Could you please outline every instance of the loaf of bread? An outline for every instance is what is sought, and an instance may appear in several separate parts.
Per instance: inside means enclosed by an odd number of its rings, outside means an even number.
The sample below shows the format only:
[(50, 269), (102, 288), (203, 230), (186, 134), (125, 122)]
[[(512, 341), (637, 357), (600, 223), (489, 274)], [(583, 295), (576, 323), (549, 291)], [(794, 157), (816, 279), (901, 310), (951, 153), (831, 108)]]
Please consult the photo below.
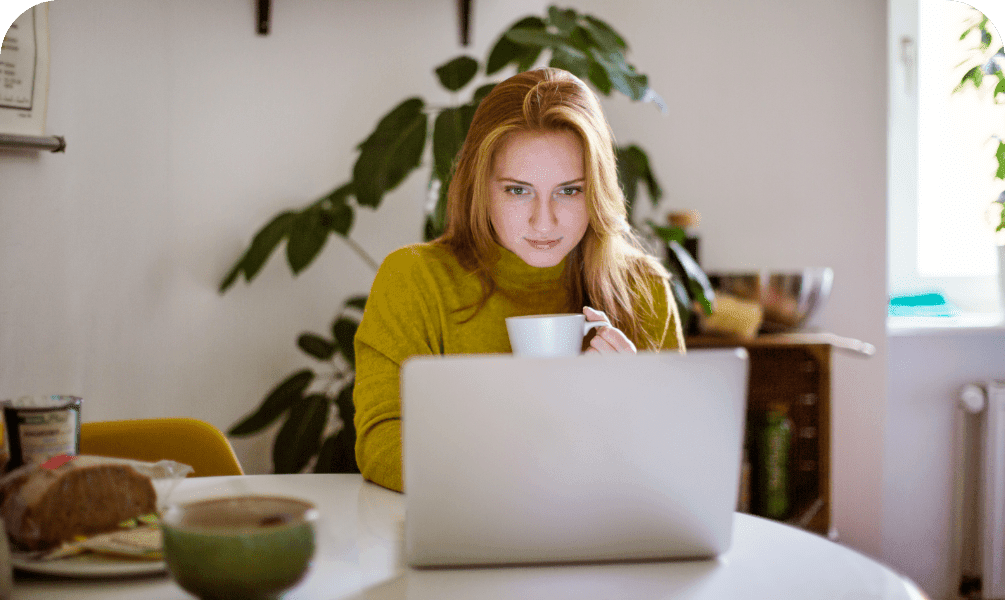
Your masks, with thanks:
[(87, 536), (116, 529), (122, 521), (156, 511), (157, 495), (150, 477), (142, 474), (128, 464), (118, 463), (102, 457), (78, 456), (63, 465), (50, 469), (36, 465), (22, 471), (12, 472), (0, 485), (0, 510), (11, 541), (24, 549), (35, 550), (49, 549), (78, 536)]

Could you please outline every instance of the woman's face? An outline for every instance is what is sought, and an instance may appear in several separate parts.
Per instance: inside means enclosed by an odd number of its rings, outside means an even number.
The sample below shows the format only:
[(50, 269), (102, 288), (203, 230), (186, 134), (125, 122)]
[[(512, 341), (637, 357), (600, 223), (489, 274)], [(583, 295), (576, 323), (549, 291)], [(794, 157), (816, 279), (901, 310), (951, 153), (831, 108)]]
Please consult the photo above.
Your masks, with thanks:
[(555, 132), (517, 132), (508, 136), (496, 156), (490, 181), (490, 220), (501, 245), (513, 252), (531, 267), (554, 267), (581, 241), (587, 229), (589, 218), (584, 188), (584, 155), (581, 143), (575, 134), (565, 131)]

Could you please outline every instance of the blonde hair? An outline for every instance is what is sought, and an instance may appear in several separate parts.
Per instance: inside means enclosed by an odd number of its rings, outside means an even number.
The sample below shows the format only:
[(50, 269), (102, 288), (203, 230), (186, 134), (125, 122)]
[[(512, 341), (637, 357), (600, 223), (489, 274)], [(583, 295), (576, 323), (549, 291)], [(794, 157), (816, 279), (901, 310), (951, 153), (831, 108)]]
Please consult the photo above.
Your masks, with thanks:
[(584, 155), (585, 192), (590, 220), (583, 239), (566, 257), (564, 275), (570, 295), (570, 310), (579, 312), (586, 303), (601, 311), (641, 349), (657, 349), (668, 331), (647, 332), (643, 320), (656, 320), (652, 283), (663, 284), (669, 310), (677, 325), (676, 334), (680, 343), (679, 319), (668, 285), (668, 272), (658, 261), (643, 250), (629, 227), (624, 196), (619, 186), (612, 134), (595, 94), (577, 77), (561, 69), (543, 68), (517, 74), (496, 86), (479, 104), (457, 160), (448, 191), (446, 231), (434, 241), (451, 251), (464, 268), (476, 274), (482, 285), (482, 298), (472, 307), (475, 315), (495, 290), (492, 268), (499, 258), (498, 241), (489, 217), (489, 183), (496, 154), (511, 133), (527, 131), (570, 131), (580, 139)]

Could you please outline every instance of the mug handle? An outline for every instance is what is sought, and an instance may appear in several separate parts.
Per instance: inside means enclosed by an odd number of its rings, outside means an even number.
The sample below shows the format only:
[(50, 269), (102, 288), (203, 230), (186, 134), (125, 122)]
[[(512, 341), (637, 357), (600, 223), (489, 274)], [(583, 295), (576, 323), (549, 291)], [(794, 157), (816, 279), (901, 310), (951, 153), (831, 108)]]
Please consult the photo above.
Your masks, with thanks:
[(587, 332), (597, 327), (604, 326), (611, 326), (609, 322), (605, 320), (601, 321), (585, 321), (583, 328), (583, 335), (585, 336)]

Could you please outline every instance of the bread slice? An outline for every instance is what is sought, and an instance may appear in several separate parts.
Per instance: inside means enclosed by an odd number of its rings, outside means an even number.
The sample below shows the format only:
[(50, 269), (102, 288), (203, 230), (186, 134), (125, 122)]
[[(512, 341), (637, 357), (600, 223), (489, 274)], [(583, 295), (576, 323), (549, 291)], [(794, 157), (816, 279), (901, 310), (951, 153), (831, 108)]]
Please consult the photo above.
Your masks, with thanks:
[(3, 500), (0, 508), (10, 539), (19, 546), (31, 550), (48, 549), (79, 536), (87, 536), (116, 529), (122, 521), (156, 511), (156, 493), (151, 479), (127, 464), (117, 463), (106, 458), (90, 456), (80, 456), (52, 470), (36, 466), (5, 481), (0, 488)]

